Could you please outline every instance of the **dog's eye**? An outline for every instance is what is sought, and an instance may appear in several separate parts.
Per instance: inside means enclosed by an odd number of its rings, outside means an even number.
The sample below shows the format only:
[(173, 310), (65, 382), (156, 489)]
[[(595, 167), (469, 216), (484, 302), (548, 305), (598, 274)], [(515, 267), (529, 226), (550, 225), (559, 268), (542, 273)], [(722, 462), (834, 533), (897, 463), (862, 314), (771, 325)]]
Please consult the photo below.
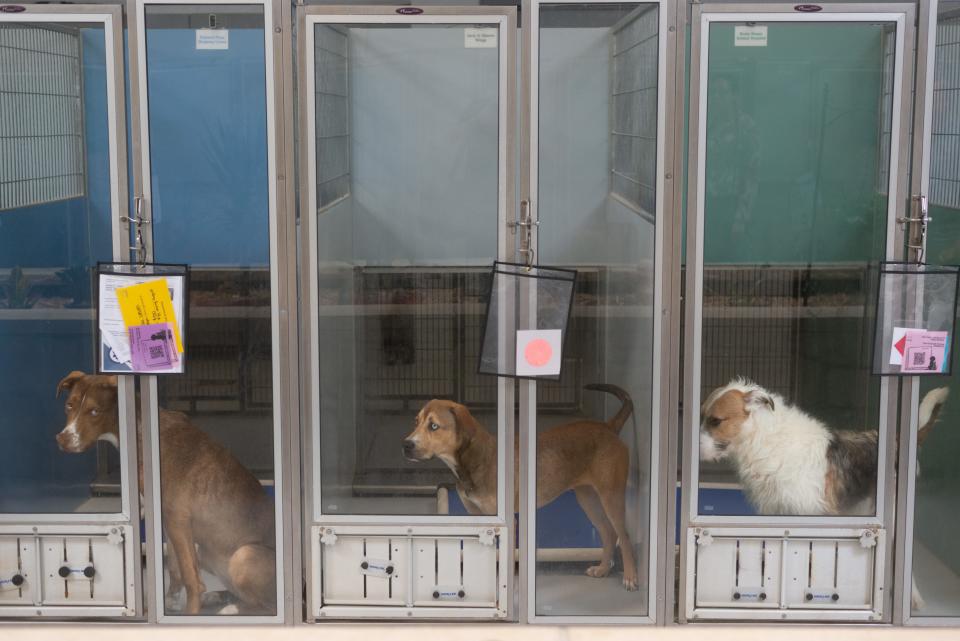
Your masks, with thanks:
[(71, 403), (67, 403), (66, 406), (65, 406), (68, 411), (72, 411), (73, 408), (73, 404)]
[(95, 408), (92, 408), (90, 411), (90, 415), (92, 416), (96, 416), (99, 414), (99, 410)]
[(431, 431), (435, 431), (439, 429), (439, 425), (434, 422), (431, 422), (429, 426), (429, 427)]
[(709, 417), (706, 421), (706, 426), (709, 428), (716, 428), (721, 424), (722, 420), (716, 417)]

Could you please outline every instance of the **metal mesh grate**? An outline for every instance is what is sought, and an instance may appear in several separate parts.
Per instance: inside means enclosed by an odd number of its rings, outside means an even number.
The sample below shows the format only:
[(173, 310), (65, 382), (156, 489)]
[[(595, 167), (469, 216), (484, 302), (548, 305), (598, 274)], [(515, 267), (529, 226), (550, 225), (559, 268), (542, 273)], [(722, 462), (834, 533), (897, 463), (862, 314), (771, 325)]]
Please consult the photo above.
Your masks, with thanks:
[[(459, 400), (474, 409), (488, 409), (496, 406), (497, 378), (477, 373), (490, 279), (489, 268), (478, 269), (424, 270), (364, 269), (358, 275), (362, 284), (363, 315), (358, 320), (361, 339), (363, 399), (364, 407), (405, 412), (430, 398), (447, 398)], [(559, 382), (538, 384), (538, 396), (542, 409), (573, 410), (579, 407), (582, 379), (579, 352), (596, 353), (597, 334), (590, 319), (573, 318), (571, 323), (563, 377)]]
[(0, 120), (0, 211), (80, 197), (85, 193), (85, 175), (82, 96), (81, 37), (78, 29), (56, 26), (41, 26), (25, 24), (0, 24), (0, 112), (3, 116)]
[(653, 217), (656, 204), (657, 99), (658, 73), (658, 9), (645, 7), (638, 14), (629, 16), (619, 25), (614, 27), (611, 42), (611, 192)]
[(703, 356), (701, 383), (702, 398), (736, 376), (747, 376), (763, 383), (764, 387), (790, 398), (796, 397), (799, 320), (797, 301), (800, 295), (800, 284), (804, 271), (800, 268), (737, 267), (707, 269), (704, 273), (704, 300), (702, 336)]
[(458, 306), (461, 295), (458, 274), (454, 272), (388, 271), (363, 271), (361, 298), (364, 312), (359, 321), (361, 325), (364, 397), (373, 404), (378, 400), (424, 400), (437, 397), (454, 398), (457, 392), (458, 374)]
[[(703, 297), (701, 399), (736, 376), (746, 376), (789, 399), (797, 399), (805, 375), (810, 376), (803, 368), (811, 362), (829, 358), (830, 354), (804, 352), (818, 345), (829, 345), (831, 339), (852, 340), (863, 339), (862, 328), (872, 328), (871, 309), (867, 303), (870, 286), (867, 265), (824, 267), (747, 265), (739, 266), (709, 267), (704, 270)], [(848, 375), (852, 377), (861, 370), (847, 362)], [(834, 362), (827, 370), (841, 367)], [(851, 320), (853, 325), (835, 325)]]
[(339, 29), (328, 25), (315, 25), (315, 84), (316, 160), (317, 208), (322, 209), (350, 194), (350, 136), (348, 58), (348, 36)]
[(187, 344), (189, 359), (185, 373), (179, 376), (161, 377), (162, 406), (166, 409), (185, 411), (191, 414), (267, 410), (272, 407), (272, 377), (269, 272), (265, 270), (193, 270), (190, 275), (191, 299)]
[(937, 30), (936, 58), (934, 80), (930, 170), (930, 199), (933, 204), (960, 210), (960, 15), (940, 19)]

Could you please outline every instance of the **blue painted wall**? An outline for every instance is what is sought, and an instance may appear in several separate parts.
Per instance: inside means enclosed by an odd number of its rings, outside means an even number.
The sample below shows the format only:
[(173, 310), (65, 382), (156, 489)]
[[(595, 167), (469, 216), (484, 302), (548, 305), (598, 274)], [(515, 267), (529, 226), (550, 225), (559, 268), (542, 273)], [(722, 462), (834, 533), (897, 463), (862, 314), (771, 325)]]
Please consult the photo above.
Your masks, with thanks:
[(196, 266), (267, 266), (270, 259), (266, 211), (268, 207), (267, 160), (264, 41), (263, 29), (230, 29), (229, 38), (230, 50), (196, 50), (193, 29), (148, 29), (147, 38), (154, 237), (157, 260)]
[[(16, 312), (22, 317), (11, 320), (11, 313), (0, 309), (0, 405), (4, 410), (0, 426), (0, 439), (7, 443), (16, 443), (15, 455), (8, 455), (0, 467), (0, 511), (49, 511), (69, 508), (89, 495), (88, 485), (95, 472), (95, 457), (92, 451), (79, 456), (60, 453), (53, 437), (63, 426), (63, 400), (54, 398), (57, 383), (69, 370), (93, 370), (93, 318), (86, 290), (86, 303), (66, 313), (72, 317), (64, 321), (62, 310), (50, 313), (34, 302), (33, 309)], [(32, 298), (68, 297), (71, 291), (59, 284), (53, 272), (68, 268), (88, 268), (111, 257), (109, 158), (106, 101), (106, 73), (103, 30), (91, 28), (82, 30), (87, 197), (0, 213), (0, 269), (5, 271), (17, 266), (26, 269), (32, 283)], [(28, 272), (31, 268), (44, 269), (49, 274), (41, 277)]]

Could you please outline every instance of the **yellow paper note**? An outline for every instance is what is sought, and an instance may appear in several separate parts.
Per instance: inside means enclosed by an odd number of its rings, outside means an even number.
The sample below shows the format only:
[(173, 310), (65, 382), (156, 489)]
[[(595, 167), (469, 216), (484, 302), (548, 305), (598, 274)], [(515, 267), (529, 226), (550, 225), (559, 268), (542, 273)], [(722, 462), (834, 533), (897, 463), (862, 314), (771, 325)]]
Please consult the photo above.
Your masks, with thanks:
[(155, 280), (115, 289), (124, 322), (127, 328), (135, 326), (148, 325), (162, 323), (169, 323), (173, 329), (176, 346), (180, 353), (184, 352), (182, 341), (174, 310), (169, 288), (165, 277)]

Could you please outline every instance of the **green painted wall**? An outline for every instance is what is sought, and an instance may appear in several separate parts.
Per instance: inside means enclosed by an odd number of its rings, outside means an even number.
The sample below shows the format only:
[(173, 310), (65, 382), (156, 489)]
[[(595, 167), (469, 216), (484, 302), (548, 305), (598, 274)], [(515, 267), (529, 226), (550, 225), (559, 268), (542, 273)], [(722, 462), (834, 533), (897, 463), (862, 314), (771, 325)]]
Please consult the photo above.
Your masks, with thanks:
[(877, 189), (880, 136), (883, 45), (883, 28), (876, 25), (823, 24), (811, 29), (809, 25), (769, 24), (767, 47), (734, 46), (734, 24), (713, 24), (710, 33), (710, 65), (708, 91), (705, 263), (787, 263), (864, 261), (880, 257), (884, 238), (885, 204)]
[[(921, 393), (944, 384), (950, 386), (951, 394), (941, 414), (940, 422), (923, 445), (918, 457), (919, 471), (915, 518), (917, 540), (937, 556), (955, 572), (960, 574), (960, 549), (956, 544), (956, 533), (960, 525), (960, 466), (956, 457), (960, 449), (960, 354), (954, 336), (952, 352), (952, 376), (948, 378), (934, 378), (923, 380)], [(926, 262), (942, 265), (960, 264), (960, 210), (931, 206), (930, 215), (934, 221), (930, 222)]]

